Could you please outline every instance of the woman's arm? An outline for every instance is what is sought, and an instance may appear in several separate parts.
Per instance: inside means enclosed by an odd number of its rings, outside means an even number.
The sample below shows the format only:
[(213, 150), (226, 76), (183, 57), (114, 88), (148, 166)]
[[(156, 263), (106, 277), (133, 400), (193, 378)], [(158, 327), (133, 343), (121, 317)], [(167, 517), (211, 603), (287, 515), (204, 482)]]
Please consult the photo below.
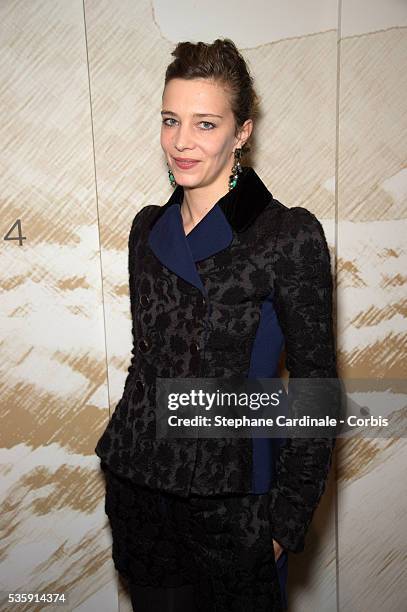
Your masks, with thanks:
[[(337, 373), (332, 314), (332, 280), (329, 251), (321, 224), (311, 212), (301, 206), (285, 210), (276, 247), (275, 269), (276, 273), (274, 301), (276, 312), (285, 338), (286, 356), (286, 365), (291, 378), (337, 378)], [(276, 479), (270, 492), (270, 516), (273, 538), (290, 552), (301, 552), (304, 548), (304, 539), (315, 510), (325, 489), (326, 481), (331, 464), (335, 438), (287, 438), (287, 444), (282, 448), (276, 467)], [(338, 406), (329, 405), (330, 416), (336, 415)], [(289, 381), (288, 396), (290, 402), (290, 385)]]
[(129, 234), (128, 241), (128, 269), (130, 306), (132, 325), (132, 347), (131, 352), (132, 356), (128, 369), (124, 387), (123, 396), (127, 393), (132, 378), (135, 365), (137, 348), (136, 347), (137, 342), (135, 326), (135, 315), (137, 304), (135, 277), (136, 253), (136, 246), (139, 235), (142, 216), (150, 206), (149, 205), (142, 208), (134, 217)]

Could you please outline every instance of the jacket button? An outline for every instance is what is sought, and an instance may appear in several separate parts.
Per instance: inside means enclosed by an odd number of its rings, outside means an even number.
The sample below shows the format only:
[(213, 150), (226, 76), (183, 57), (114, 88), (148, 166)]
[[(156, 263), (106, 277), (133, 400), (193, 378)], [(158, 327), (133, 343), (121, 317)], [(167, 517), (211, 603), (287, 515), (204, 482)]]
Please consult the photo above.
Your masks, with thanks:
[(205, 307), (206, 305), (206, 300), (205, 296), (201, 295), (201, 305)]
[(149, 344), (148, 338), (143, 338), (139, 341), (138, 346), (140, 351), (144, 353), (144, 352), (148, 351), (150, 347), (150, 342)]
[(200, 348), (198, 343), (194, 342), (192, 342), (190, 346), (190, 350), (191, 354), (195, 354), (199, 352)]
[(141, 306), (145, 308), (149, 305), (150, 301), (149, 297), (145, 294), (141, 294), (139, 298), (139, 302)]
[(139, 379), (138, 379), (135, 384), (135, 388), (136, 392), (142, 394), (144, 390), (144, 383)]

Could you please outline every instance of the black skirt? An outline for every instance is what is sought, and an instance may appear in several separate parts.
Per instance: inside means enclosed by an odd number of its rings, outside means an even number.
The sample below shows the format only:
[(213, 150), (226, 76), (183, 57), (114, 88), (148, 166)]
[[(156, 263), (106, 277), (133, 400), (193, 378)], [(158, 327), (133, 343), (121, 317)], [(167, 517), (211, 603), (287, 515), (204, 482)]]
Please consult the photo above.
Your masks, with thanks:
[(267, 507), (267, 495), (252, 495), (193, 496), (186, 498), (136, 485), (104, 468), (106, 479), (105, 509), (112, 531), (112, 555), (115, 568), (131, 584), (156, 587), (175, 587), (189, 584), (194, 586), (197, 609), (203, 612), (277, 612), (286, 610), (284, 586), (275, 559)]

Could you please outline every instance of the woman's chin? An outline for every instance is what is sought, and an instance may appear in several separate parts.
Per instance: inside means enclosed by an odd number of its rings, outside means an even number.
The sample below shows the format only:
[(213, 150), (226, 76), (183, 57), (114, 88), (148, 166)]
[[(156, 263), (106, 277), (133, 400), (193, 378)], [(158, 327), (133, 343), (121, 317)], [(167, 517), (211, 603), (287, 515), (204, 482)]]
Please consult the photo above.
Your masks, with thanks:
[(200, 187), (202, 184), (202, 179), (195, 177), (190, 176), (190, 177), (183, 175), (177, 177), (174, 175), (177, 184), (183, 187), (184, 188), (193, 188)]

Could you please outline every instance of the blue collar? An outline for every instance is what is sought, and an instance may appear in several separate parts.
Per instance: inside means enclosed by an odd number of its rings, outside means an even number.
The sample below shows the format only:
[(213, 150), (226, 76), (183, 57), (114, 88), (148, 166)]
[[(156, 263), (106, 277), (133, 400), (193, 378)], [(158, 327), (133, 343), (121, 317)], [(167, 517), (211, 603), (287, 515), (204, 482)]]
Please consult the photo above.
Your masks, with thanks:
[(172, 205), (168, 206), (150, 230), (148, 241), (148, 245), (163, 265), (186, 281), (200, 289), (202, 293), (206, 294), (201, 278), (198, 273), (195, 262), (209, 257), (229, 246), (233, 239), (233, 231), (219, 205), (215, 204), (186, 237), (184, 230), (179, 201), (173, 200)]

